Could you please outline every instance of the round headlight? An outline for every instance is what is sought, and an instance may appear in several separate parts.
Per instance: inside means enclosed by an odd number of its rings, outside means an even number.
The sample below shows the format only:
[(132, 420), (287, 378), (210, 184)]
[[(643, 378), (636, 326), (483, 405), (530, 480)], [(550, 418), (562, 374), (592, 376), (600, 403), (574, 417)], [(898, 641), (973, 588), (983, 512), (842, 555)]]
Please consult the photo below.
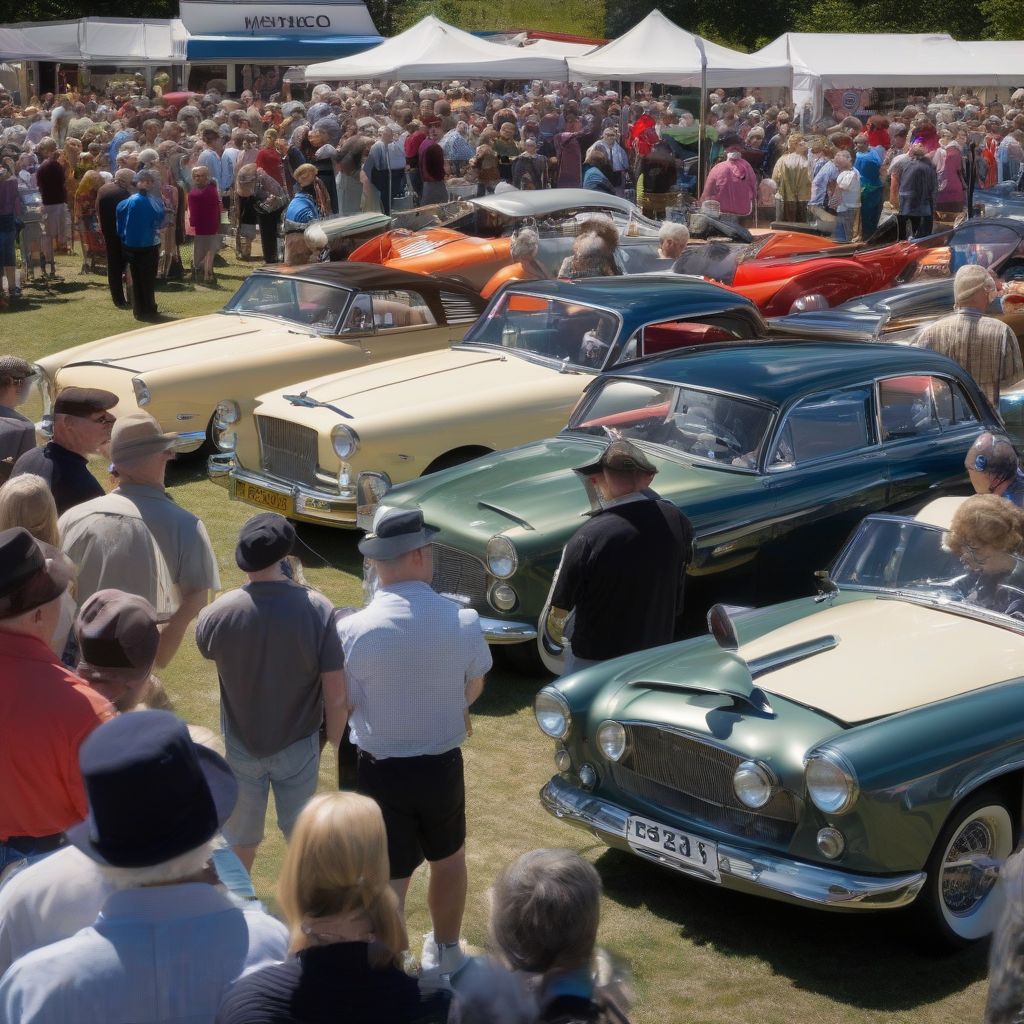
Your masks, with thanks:
[(223, 429), (237, 422), (240, 418), (240, 410), (237, 402), (225, 399), (218, 402), (214, 414), (214, 423), (217, 428)]
[(821, 310), (829, 308), (829, 304), (825, 296), (819, 293), (808, 293), (795, 300), (792, 304), (789, 312), (793, 314), (817, 310)]
[(832, 827), (824, 827), (817, 834), (816, 841), (819, 851), (826, 857), (830, 859), (836, 859), (841, 856), (845, 849), (845, 838), (840, 831)]
[(490, 589), (488, 595), (488, 601), (495, 609), (505, 612), (513, 610), (519, 601), (516, 592), (508, 583), (495, 582)]
[(217, 448), (222, 451), (227, 452), (235, 451), (237, 447), (237, 433), (233, 431), (228, 431), (216, 430), (214, 433), (214, 440)]
[(338, 424), (331, 430), (331, 440), (334, 451), (339, 458), (345, 460), (350, 458), (359, 449), (359, 438), (355, 431), (343, 424)]
[(612, 761), (618, 761), (624, 753), (626, 744), (626, 735), (624, 727), (619, 722), (607, 721), (599, 726), (597, 733), (598, 744), (605, 757)]
[(500, 579), (510, 578), (515, 573), (518, 567), (518, 557), (514, 545), (505, 535), (494, 535), (487, 543), (485, 555), (488, 571), (494, 576)]
[(842, 814), (849, 810), (857, 798), (859, 789), (856, 777), (852, 767), (841, 755), (834, 751), (821, 751), (811, 755), (806, 762), (805, 777), (809, 797), (820, 811), (831, 814)]
[(568, 734), (571, 723), (571, 716), (567, 701), (557, 690), (545, 687), (538, 692), (534, 701), (534, 709), (536, 720), (542, 732), (555, 739), (564, 739)]
[(755, 810), (764, 807), (771, 798), (774, 786), (774, 779), (766, 767), (753, 761), (744, 761), (736, 769), (733, 780), (734, 790), (739, 800), (747, 807)]

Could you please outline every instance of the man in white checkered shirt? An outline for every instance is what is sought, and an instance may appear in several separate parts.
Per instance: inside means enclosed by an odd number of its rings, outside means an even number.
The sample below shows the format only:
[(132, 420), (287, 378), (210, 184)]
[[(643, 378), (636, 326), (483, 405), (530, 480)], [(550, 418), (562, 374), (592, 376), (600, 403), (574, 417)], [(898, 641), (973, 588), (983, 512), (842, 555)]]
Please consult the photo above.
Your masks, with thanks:
[(459, 942), (467, 888), (465, 852), (465, 795), (461, 745), (467, 734), (467, 708), (480, 696), (491, 659), (476, 612), (435, 593), (430, 585), (433, 573), (432, 537), (439, 531), (424, 525), (422, 511), (380, 507), (371, 530), (358, 547), (373, 562), (380, 584), (366, 608), (337, 622), (344, 652), (351, 739), (358, 749), (357, 790), (379, 803), (386, 823), (392, 884), (403, 907), (411, 876), (425, 858), (430, 865), (428, 897), (434, 931), (425, 936), (421, 964), (425, 975), (451, 976), (465, 960)]

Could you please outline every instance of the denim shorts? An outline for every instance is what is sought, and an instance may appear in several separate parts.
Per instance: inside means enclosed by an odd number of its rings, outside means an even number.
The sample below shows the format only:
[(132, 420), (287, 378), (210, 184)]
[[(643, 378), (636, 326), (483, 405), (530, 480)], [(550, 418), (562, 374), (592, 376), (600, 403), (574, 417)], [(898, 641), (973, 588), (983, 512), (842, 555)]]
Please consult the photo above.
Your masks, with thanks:
[(17, 265), (15, 241), (16, 236), (16, 232), (13, 228), (10, 230), (4, 230), (0, 225), (0, 268), (5, 267), (13, 267)]
[(273, 788), (278, 825), (287, 840), (301, 810), (315, 792), (318, 784), (320, 752), (319, 731), (301, 739), (269, 757), (256, 758), (224, 727), (225, 756), (238, 781), (239, 797), (233, 812), (223, 829), (224, 838), (233, 846), (249, 847), (258, 845), (263, 839), (269, 792)]

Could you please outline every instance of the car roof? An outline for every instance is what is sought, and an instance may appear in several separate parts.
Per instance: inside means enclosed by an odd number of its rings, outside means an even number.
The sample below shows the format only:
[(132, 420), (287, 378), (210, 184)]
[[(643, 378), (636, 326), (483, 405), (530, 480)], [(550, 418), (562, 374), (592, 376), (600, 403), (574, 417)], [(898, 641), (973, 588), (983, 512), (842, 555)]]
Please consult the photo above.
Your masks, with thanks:
[(511, 290), (547, 296), (564, 301), (606, 307), (625, 315), (640, 314), (645, 323), (655, 322), (659, 316), (699, 315), (703, 312), (719, 312), (729, 309), (744, 309), (756, 313), (758, 308), (750, 299), (727, 288), (701, 278), (669, 273), (660, 274), (628, 275), (591, 278), (569, 281), (565, 280), (516, 282), (507, 287)]
[(639, 212), (634, 204), (623, 198), (582, 188), (548, 189), (505, 192), (468, 200), (474, 205), (481, 209), (512, 217), (522, 217), (548, 214), (570, 209), (613, 209), (626, 214)]
[(395, 289), (411, 288), (421, 293), (435, 293), (440, 290), (453, 291), (478, 297), (478, 292), (459, 282), (440, 276), (428, 276), (377, 264), (345, 261), (302, 265), (292, 267), (282, 264), (275, 264), (257, 269), (253, 273), (259, 275), (285, 275), (314, 282), (364, 290)]
[(739, 342), (698, 346), (684, 351), (641, 359), (619, 370), (612, 369), (607, 376), (625, 376), (661, 380), (742, 394), (779, 407), (792, 398), (831, 387), (850, 385), (888, 374), (921, 374), (933, 372), (963, 376), (952, 360), (935, 352), (898, 345), (850, 342), (842, 344), (789, 340), (747, 343)]

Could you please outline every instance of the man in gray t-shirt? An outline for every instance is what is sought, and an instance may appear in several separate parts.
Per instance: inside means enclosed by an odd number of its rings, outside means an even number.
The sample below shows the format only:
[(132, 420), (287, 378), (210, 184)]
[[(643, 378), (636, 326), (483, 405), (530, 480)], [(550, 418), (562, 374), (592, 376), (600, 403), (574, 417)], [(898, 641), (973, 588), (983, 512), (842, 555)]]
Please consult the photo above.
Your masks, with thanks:
[(249, 578), (242, 587), (223, 595), (200, 613), (195, 633), (200, 654), (215, 661), (219, 677), (226, 756), (239, 782), (239, 800), (223, 832), (249, 870), (263, 836), (269, 790), (273, 786), (278, 824), (287, 839), (303, 805), (316, 791), (319, 769), (319, 733), (325, 714), (329, 740), (337, 747), (346, 722), (342, 648), (334, 624), (333, 606), (325, 596), (291, 580), (284, 561), (295, 544), (295, 528), (276, 512), (254, 516), (242, 527), (235, 560)]

